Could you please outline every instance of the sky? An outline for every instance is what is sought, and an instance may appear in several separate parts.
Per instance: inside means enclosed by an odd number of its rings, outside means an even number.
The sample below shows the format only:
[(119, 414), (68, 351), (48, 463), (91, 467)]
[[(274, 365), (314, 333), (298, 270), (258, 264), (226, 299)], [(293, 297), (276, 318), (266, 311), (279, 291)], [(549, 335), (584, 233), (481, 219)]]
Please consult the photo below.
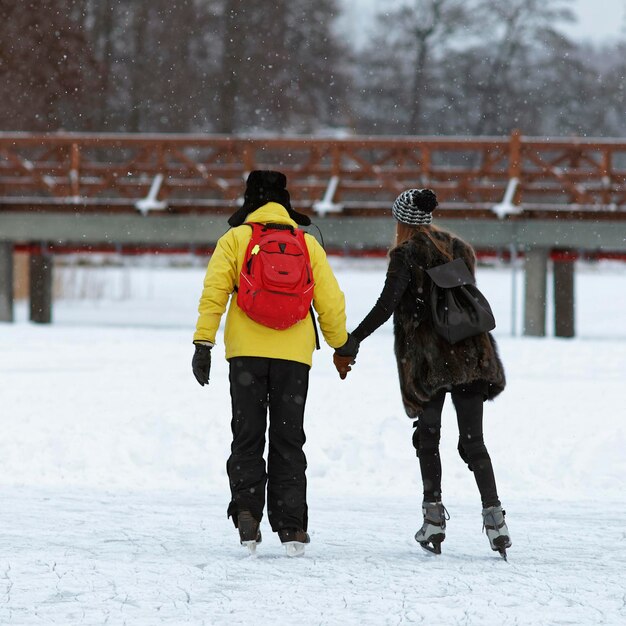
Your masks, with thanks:
[(621, 34), (626, 36), (626, 0), (575, 0), (573, 7), (577, 14), (579, 20), (577, 24), (567, 28), (571, 35), (581, 39), (590, 39), (595, 42), (601, 42), (607, 38), (616, 38)]
[[(616, 38), (621, 35), (626, 36), (626, 0), (574, 0), (571, 5), (578, 18), (578, 23), (562, 27), (568, 34), (578, 40), (587, 40), (595, 43), (599, 43)], [(366, 34), (369, 25), (374, 15), (392, 4), (389, 0), (342, 0), (343, 5), (346, 16), (344, 23), (346, 28), (351, 29), (357, 43), (361, 43)], [(394, 4), (400, 0), (393, 0)]]

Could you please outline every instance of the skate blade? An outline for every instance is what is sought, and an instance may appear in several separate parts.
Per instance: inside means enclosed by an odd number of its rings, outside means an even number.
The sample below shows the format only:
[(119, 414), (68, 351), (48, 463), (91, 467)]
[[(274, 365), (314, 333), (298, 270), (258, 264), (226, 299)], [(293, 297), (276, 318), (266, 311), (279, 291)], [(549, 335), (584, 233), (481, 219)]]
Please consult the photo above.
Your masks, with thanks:
[(417, 533), (415, 538), (421, 547), (426, 551), (433, 554), (441, 554), (441, 544), (445, 539), (445, 534), (441, 533), (431, 535), (428, 541), (420, 541), (417, 537)]
[(250, 556), (256, 556), (257, 541), (251, 540), (249, 541), (242, 541), (241, 544), (247, 548)]
[(440, 555), (441, 553), (441, 544), (437, 542), (419, 542), (420, 546), (427, 552), (431, 554)]
[(508, 559), (506, 549), (512, 545), (511, 541), (508, 537), (502, 536), (503, 537), (498, 537), (493, 541), (494, 545), (493, 550), (498, 552), (503, 559), (503, 560), (508, 562)]
[(285, 548), (287, 556), (292, 557), (296, 557), (303, 556), (305, 552), (305, 544), (301, 542), (293, 541), (289, 542), (282, 543)]

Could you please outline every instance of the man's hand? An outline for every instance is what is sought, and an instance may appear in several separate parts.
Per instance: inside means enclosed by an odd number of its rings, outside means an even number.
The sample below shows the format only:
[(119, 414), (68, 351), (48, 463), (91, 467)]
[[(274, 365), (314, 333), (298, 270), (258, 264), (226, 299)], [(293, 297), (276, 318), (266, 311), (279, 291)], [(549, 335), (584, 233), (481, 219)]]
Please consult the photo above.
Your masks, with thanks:
[(201, 386), (208, 385), (211, 362), (211, 346), (200, 344), (196, 344), (195, 348), (195, 352), (192, 359), (192, 367), (193, 373), (196, 379)]

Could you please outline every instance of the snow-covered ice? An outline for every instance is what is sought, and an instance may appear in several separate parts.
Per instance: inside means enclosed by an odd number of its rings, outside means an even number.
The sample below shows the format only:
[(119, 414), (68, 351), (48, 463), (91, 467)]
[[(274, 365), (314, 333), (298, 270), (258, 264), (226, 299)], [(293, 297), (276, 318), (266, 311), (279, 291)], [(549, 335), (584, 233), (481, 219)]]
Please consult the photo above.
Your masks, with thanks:
[[(315, 356), (306, 415), (311, 543), (303, 559), (289, 559), (263, 519), (263, 540), (254, 559), (248, 557), (224, 511), (229, 497), (225, 468), (230, 442), (230, 402), (222, 346), (216, 345), (209, 389), (199, 387), (190, 372), (191, 339), (204, 270), (153, 268), (84, 270), (99, 286), (97, 299), (58, 301), (53, 326), (27, 324), (24, 304), (18, 306), (18, 323), (0, 325), (0, 485), (0, 624), (8, 624), (338, 624), (626, 624), (626, 501), (623, 484), (626, 473), (626, 430), (622, 398), (626, 359), (626, 273), (620, 264), (595, 267), (580, 265), (576, 276), (578, 337), (573, 340), (511, 337), (511, 270), (480, 269), (479, 285), (492, 302), (498, 323), (496, 333), (510, 385), (500, 398), (485, 407), (485, 433), (513, 540), (507, 564), (491, 551), (481, 529), (480, 502), (473, 478), (456, 453), (456, 421), (450, 406), (445, 407), (442, 443), (444, 501), (451, 515), (442, 556), (434, 557), (421, 551), (412, 537), (421, 523), (419, 470), (411, 443), (411, 422), (404, 416), (399, 397), (389, 322), (363, 344), (357, 365), (346, 381), (340, 381), (331, 363), (331, 350), (326, 346)], [(353, 327), (373, 303), (384, 279), (384, 261), (332, 261), (348, 301), (349, 327)]]

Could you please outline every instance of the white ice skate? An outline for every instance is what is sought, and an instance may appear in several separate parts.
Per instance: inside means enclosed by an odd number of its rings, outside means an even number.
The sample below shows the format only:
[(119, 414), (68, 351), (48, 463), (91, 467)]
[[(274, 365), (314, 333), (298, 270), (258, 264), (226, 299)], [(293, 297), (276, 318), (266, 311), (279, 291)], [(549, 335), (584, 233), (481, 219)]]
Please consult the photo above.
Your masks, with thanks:
[(251, 556), (255, 556), (257, 546), (262, 540), (262, 536), (259, 529), (260, 523), (252, 515), (249, 511), (240, 511), (237, 518), (240, 541), (241, 545), (247, 547)]
[(310, 543), (310, 538), (306, 531), (299, 529), (293, 529), (289, 528), (278, 531), (279, 537), (284, 547), (285, 547), (287, 556), (292, 557), (303, 556), (305, 552), (305, 545)]

